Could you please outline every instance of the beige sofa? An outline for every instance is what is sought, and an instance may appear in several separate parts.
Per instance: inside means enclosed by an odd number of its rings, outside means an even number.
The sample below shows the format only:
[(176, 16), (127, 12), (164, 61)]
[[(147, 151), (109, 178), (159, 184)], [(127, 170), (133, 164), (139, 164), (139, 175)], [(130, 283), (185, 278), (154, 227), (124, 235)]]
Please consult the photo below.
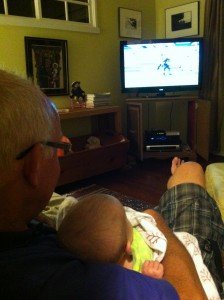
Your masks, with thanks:
[(210, 195), (216, 202), (221, 212), (222, 218), (224, 221), (224, 162), (219, 162), (221, 163), (213, 163), (207, 166), (205, 171), (206, 187), (207, 190)]

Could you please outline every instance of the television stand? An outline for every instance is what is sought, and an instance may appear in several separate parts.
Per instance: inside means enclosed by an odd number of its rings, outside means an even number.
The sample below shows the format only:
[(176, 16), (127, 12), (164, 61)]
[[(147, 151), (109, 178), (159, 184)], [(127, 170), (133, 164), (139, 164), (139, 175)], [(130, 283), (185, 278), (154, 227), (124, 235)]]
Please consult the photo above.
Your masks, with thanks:
[(177, 94), (171, 95), (164, 93), (158, 93), (156, 94), (152, 94), (144, 96), (144, 95), (139, 96), (137, 93), (135, 98), (132, 98), (136, 100), (139, 99), (145, 99), (143, 98), (150, 99), (155, 99), (153, 98), (157, 99), (160, 98), (164, 100), (168, 98), (180, 98), (184, 96), (180, 94)]
[[(177, 156), (183, 159), (190, 160), (196, 160), (196, 155), (195, 151), (196, 145), (196, 135), (195, 104), (198, 98), (193, 96), (182, 96), (178, 97), (171, 97), (167, 98), (165, 97), (149, 99), (150, 98), (136, 98), (138, 99), (131, 98), (126, 100), (127, 106), (127, 137), (130, 142), (130, 153), (142, 161), (148, 158), (171, 158)], [(180, 149), (173, 149), (146, 151), (144, 143), (144, 135), (146, 130), (151, 130), (152, 126), (151, 125), (154, 117), (157, 125), (157, 121), (153, 111), (151, 109), (153, 105), (157, 105), (158, 102), (163, 103), (170, 102), (172, 106), (174, 102), (179, 103), (187, 108), (187, 114), (186, 118), (187, 128), (186, 139), (185, 144), (182, 144)], [(181, 117), (184, 118), (184, 114), (181, 110)], [(167, 112), (168, 116), (170, 116), (170, 112)], [(162, 128), (166, 130), (169, 128)], [(155, 113), (156, 115), (156, 108)]]
[(181, 149), (179, 150), (172, 149), (153, 151), (143, 151), (143, 155), (144, 159), (151, 158), (156, 158), (163, 159), (172, 158), (176, 156), (182, 159), (186, 159), (192, 161), (196, 161), (196, 153), (188, 146), (190, 145), (184, 144), (186, 145), (181, 145)]

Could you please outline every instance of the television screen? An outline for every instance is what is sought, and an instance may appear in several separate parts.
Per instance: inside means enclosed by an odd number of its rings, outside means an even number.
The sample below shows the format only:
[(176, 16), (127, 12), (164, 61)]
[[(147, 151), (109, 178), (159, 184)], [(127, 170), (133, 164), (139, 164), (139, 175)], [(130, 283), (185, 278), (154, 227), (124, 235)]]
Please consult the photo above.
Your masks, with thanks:
[(200, 86), (202, 51), (202, 42), (201, 38), (183, 38), (181, 39), (171, 39), (140, 41), (136, 42), (124, 41), (120, 41), (120, 56), (121, 82), (122, 92), (151, 93), (156, 93), (163, 96), (166, 92), (174, 92), (198, 90)]

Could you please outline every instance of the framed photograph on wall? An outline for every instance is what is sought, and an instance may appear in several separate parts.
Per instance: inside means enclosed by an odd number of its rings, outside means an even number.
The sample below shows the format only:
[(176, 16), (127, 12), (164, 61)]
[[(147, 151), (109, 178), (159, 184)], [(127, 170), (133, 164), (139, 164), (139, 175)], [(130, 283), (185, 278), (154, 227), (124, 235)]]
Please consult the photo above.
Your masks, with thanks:
[(141, 38), (141, 11), (137, 11), (129, 9), (123, 8), (119, 8), (119, 33), (120, 37), (140, 38)]
[(166, 9), (166, 38), (173, 38), (191, 36), (200, 34), (199, 33), (199, 1), (171, 8)]
[(47, 95), (65, 95), (69, 94), (68, 66), (67, 44), (66, 40), (49, 39), (32, 37), (25, 37), (25, 43), (26, 65), (27, 76), (33, 80), (34, 84), (39, 85), (42, 91)]

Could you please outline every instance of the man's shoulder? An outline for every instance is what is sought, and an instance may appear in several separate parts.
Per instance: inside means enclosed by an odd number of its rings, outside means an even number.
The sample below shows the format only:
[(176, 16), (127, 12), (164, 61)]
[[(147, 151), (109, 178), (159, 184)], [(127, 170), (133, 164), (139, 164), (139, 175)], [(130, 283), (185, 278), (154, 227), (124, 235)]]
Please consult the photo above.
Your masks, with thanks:
[(47, 230), (33, 233), (28, 232), (28, 236), (17, 236), (17, 241), (5, 250), (1, 249), (0, 260), (0, 276), (1, 280), (0, 287), (0, 298), (7, 298), (14, 299), (19, 295), (24, 299), (61, 299), (87, 299), (93, 296), (98, 299), (155, 299), (155, 297), (162, 299), (178, 299), (174, 289), (167, 282), (146, 277), (136, 272), (128, 270), (114, 264), (86, 264), (79, 261), (71, 254), (59, 246), (56, 237), (55, 233)]
[[(178, 300), (179, 298), (174, 288), (166, 281), (152, 278), (144, 276), (141, 274), (131, 270), (128, 270), (116, 264), (103, 264), (94, 263), (90, 264), (83, 264), (83, 268), (80, 273), (79, 279), (82, 278), (78, 283), (77, 278), (70, 275), (74, 272), (72, 264), (66, 266), (66, 268), (63, 273), (55, 275), (42, 290), (41, 299), (49, 299), (52, 295), (52, 288), (54, 291), (54, 295), (63, 299), (73, 299), (75, 295), (77, 299), (112, 299), (121, 300), (126, 299), (145, 300), (143, 299), (152, 300), (156, 299), (167, 300)], [(66, 278), (66, 281), (61, 281), (62, 278)]]
[[(124, 268), (118, 265), (113, 264), (105, 264), (100, 266), (98, 265), (96, 270), (95, 265), (91, 265), (88, 268), (88, 275), (90, 280), (94, 276), (99, 279), (95, 282), (88, 280), (87, 284), (90, 292), (92, 289), (97, 296), (96, 299), (143, 299), (151, 300), (158, 299), (175, 300), (179, 299), (179, 298), (174, 288), (168, 282), (164, 280), (160, 280), (145, 276), (140, 273), (130, 270)], [(95, 285), (93, 288), (93, 284)]]
[(84, 269), (82, 264), (79, 260), (75, 259), (73, 255), (59, 246), (56, 236), (56, 233), (52, 230), (38, 225), (39, 228), (32, 228), (24, 232), (14, 233), (0, 233), (0, 238), (2, 242), (0, 252), (0, 278), (2, 279), (0, 283), (0, 298), (2, 299), (6, 296), (12, 299), (19, 294), (24, 299), (35, 299), (49, 282), (54, 280), (54, 278), (58, 278), (57, 284), (59, 284), (59, 278), (62, 285), (67, 281), (70, 275), (72, 281), (76, 281), (77, 286), (81, 287), (84, 276)]

